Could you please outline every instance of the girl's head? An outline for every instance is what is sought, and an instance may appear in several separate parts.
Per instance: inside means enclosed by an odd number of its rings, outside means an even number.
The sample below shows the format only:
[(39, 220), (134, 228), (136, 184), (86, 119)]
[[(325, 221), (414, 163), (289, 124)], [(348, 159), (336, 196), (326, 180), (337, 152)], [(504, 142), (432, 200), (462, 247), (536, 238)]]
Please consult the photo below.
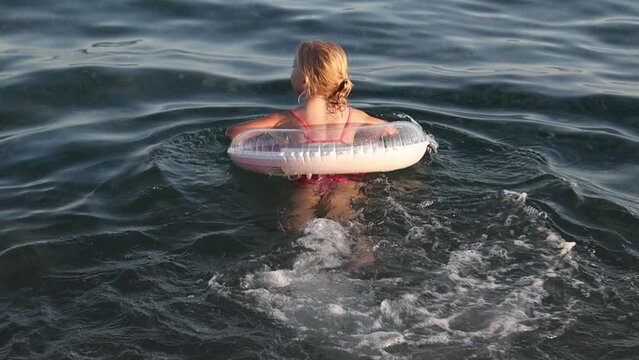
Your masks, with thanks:
[(348, 77), (348, 64), (346, 55), (342, 47), (334, 43), (317, 40), (303, 42), (298, 46), (293, 71), (291, 75), (291, 81), (296, 92), (307, 98), (317, 96), (325, 97), (331, 110), (342, 109), (346, 104), (348, 95), (354, 86)]

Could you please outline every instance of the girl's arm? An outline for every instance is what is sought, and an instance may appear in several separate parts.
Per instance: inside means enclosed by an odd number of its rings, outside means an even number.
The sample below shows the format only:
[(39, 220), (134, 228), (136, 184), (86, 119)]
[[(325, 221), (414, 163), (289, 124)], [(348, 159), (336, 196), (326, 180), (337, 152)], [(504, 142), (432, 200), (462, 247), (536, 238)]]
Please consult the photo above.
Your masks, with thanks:
[[(384, 120), (371, 116), (361, 110), (357, 110), (356, 115), (356, 121), (361, 124), (370, 125), (374, 125), (387, 124), (388, 122)], [(385, 127), (383, 131), (382, 136), (391, 136), (397, 134), (397, 130), (391, 125)]]
[(376, 118), (371, 116), (366, 116), (368, 117), (364, 118), (364, 123), (368, 125), (377, 125), (387, 123), (387, 122), (381, 119)]
[(369, 115), (365, 112), (361, 110), (352, 108), (352, 118), (353, 122), (366, 125), (377, 125), (386, 123), (386, 121), (373, 117)]
[(233, 140), (239, 133), (245, 130), (262, 128), (267, 129), (276, 127), (281, 121), (285, 119), (286, 115), (283, 113), (275, 113), (270, 115), (231, 126), (226, 130), (226, 136), (229, 140)]

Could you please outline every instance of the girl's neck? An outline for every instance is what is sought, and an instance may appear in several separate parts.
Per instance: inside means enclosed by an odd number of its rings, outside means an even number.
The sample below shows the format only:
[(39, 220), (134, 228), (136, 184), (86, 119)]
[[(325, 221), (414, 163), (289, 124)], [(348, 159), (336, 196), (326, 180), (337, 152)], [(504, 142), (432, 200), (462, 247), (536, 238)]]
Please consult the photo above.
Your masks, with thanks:
[(329, 105), (325, 97), (315, 96), (306, 99), (298, 106), (297, 111), (301, 112), (305, 118), (309, 123), (313, 123), (317, 122), (324, 123), (327, 121), (331, 122), (340, 120), (343, 115), (342, 111), (335, 112), (333, 111), (329, 111)]
[(321, 111), (334, 112), (329, 110), (329, 105), (325, 97), (321, 96), (314, 96), (309, 98), (305, 98), (300, 104), (297, 109), (300, 110), (307, 110), (309, 109), (313, 111)]
[(305, 101), (300, 104), (300, 108), (312, 108), (327, 107), (327, 102), (325, 97), (318, 96), (314, 96), (303, 100)]

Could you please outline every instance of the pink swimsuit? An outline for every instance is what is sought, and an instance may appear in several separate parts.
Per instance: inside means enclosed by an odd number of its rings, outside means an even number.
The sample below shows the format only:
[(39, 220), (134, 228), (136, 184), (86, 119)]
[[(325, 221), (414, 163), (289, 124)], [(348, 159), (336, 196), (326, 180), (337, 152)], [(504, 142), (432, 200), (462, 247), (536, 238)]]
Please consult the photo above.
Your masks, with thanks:
[(291, 114), (302, 126), (309, 143), (344, 143), (344, 137), (346, 133), (346, 129), (350, 126), (351, 113), (351, 109), (352, 108), (348, 107), (348, 117), (341, 134), (338, 139), (316, 140), (313, 139), (312, 133), (311, 129), (309, 125), (296, 111), (292, 110), (288, 110)]
[[(320, 175), (314, 174), (309, 178), (305, 176), (299, 176), (294, 181), (298, 184), (320, 184), (328, 185), (331, 183), (345, 183), (351, 180), (362, 178), (362, 174), (346, 175), (334, 175), (330, 174), (326, 175)], [(309, 143), (345, 143), (344, 138), (346, 134), (346, 129), (350, 126), (351, 114), (351, 108), (348, 106), (348, 117), (343, 129), (339, 138), (335, 139), (318, 140), (314, 139), (309, 125), (295, 110), (288, 110), (291, 114), (300, 124), (303, 128)]]

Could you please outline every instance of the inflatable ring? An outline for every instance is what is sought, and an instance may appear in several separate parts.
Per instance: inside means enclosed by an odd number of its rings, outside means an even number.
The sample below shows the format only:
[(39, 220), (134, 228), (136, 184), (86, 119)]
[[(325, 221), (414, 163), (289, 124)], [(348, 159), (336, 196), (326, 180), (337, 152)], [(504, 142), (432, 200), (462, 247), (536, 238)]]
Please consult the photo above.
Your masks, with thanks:
[[(437, 145), (433, 138), (425, 133), (418, 124), (405, 121), (398, 121), (390, 123), (377, 125), (360, 125), (354, 124), (348, 128), (348, 133), (344, 142), (326, 140), (310, 141), (304, 130), (294, 129), (254, 129), (243, 131), (234, 138), (229, 147), (228, 152), (231, 160), (238, 166), (249, 171), (273, 175), (294, 176), (305, 175), (310, 178), (314, 174), (350, 174), (393, 171), (411, 166), (419, 161), (427, 152), (436, 151)], [(322, 128), (319, 132), (315, 132), (315, 138), (322, 137), (317, 134), (323, 131), (324, 138), (342, 138), (342, 136), (332, 136), (326, 128)], [(340, 126), (337, 131), (347, 131)]]

